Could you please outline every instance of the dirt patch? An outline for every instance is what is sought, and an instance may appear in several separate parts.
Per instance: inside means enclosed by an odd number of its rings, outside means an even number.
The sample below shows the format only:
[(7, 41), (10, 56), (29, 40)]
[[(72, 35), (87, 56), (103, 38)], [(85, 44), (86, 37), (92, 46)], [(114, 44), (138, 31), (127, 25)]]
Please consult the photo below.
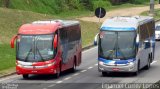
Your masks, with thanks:
[[(106, 16), (99, 21), (103, 22), (105, 19), (110, 18), (116, 16), (133, 16), (138, 15), (145, 11), (149, 11), (150, 7), (148, 6), (144, 6), (146, 7), (134, 7), (130, 8), (120, 9), (114, 10), (107, 12)], [(95, 16), (91, 17), (88, 17), (76, 18), (83, 21), (97, 22), (100, 20), (96, 17)], [(160, 7), (160, 5), (155, 5), (155, 9), (159, 9)]]

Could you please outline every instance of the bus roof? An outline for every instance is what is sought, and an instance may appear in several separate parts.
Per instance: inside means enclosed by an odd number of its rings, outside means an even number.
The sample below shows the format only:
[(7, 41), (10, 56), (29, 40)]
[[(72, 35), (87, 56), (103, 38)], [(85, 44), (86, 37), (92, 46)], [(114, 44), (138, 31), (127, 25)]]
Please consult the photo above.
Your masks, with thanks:
[(128, 31), (137, 30), (138, 26), (154, 20), (153, 17), (145, 16), (127, 16), (129, 17), (125, 16), (127, 17), (121, 16), (119, 17), (114, 17), (110, 19), (106, 19), (102, 25), (101, 28), (101, 30), (105, 30), (116, 31)]
[(29, 24), (25, 24), (20, 27), (18, 34), (49, 34), (53, 33), (59, 28), (67, 27), (70, 26), (77, 25), (80, 23), (78, 21), (66, 20), (47, 20), (45, 21), (35, 21)]

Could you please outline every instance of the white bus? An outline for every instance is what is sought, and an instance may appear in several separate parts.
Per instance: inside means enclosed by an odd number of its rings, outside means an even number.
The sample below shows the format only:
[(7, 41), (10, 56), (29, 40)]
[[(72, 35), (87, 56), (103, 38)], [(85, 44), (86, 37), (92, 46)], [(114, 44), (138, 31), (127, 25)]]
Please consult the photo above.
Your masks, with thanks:
[(110, 19), (107, 19), (101, 26), (98, 38), (99, 39), (98, 44), (98, 70), (103, 73), (102, 74), (103, 76), (111, 72), (129, 72), (135, 74), (133, 75), (137, 75), (140, 69), (145, 68), (145, 69), (149, 69), (150, 67), (150, 65), (154, 59), (155, 41), (155, 22), (153, 18), (154, 17), (142, 16), (134, 16), (132, 17), (114, 17)]

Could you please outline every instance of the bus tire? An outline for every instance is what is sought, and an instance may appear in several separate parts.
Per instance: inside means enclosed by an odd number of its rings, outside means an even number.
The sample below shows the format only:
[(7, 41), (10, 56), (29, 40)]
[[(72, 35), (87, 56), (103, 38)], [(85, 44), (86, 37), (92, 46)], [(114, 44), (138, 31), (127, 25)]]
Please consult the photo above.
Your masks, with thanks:
[(29, 77), (29, 75), (28, 74), (24, 74), (22, 75), (24, 79), (28, 79)]
[(71, 71), (73, 74), (76, 70), (76, 58), (74, 58), (73, 68), (72, 66)]
[(110, 72), (103, 72), (102, 70), (102, 76), (104, 76), (104, 77), (110, 74), (108, 73)]
[(149, 55), (147, 64), (144, 68), (144, 69), (149, 70), (151, 61), (151, 55), (150, 57)]
[(140, 68), (140, 61), (139, 59), (136, 72), (133, 73), (134, 76), (137, 76), (139, 74)]
[(60, 65), (58, 69), (59, 69), (55, 75), (55, 78), (59, 79), (58, 78), (60, 77), (61, 71), (61, 62)]

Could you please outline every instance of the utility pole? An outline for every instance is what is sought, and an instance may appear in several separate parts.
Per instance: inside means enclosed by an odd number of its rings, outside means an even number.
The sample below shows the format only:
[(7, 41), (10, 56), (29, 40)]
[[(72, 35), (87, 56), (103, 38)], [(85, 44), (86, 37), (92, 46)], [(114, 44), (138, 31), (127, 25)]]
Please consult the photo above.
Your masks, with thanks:
[(150, 0), (150, 14), (153, 15), (154, 15), (154, 0)]

